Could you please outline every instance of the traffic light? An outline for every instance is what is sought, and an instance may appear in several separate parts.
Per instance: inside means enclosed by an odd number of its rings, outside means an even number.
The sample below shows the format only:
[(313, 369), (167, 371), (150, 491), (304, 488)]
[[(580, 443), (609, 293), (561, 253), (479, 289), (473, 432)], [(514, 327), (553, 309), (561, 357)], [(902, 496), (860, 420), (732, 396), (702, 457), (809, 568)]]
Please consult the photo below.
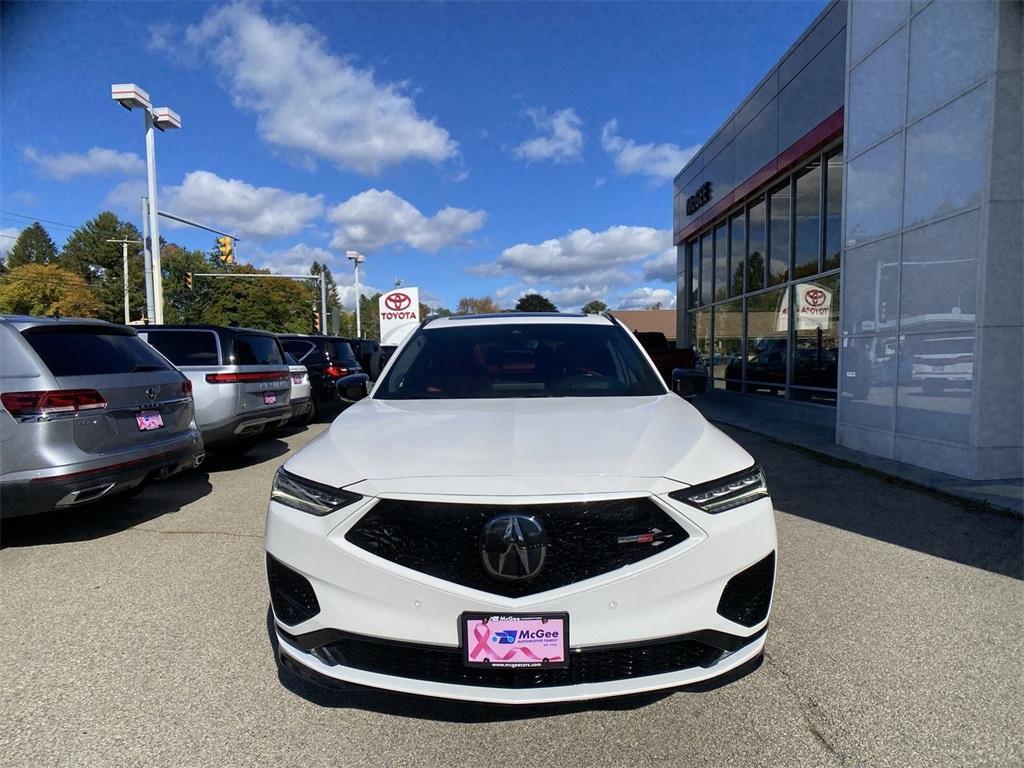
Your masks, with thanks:
[(193, 290), (193, 273), (189, 272), (185, 272), (185, 286), (189, 291)]
[(217, 237), (217, 249), (219, 253), (219, 257), (221, 262), (226, 264), (234, 262), (233, 247), (233, 238), (226, 236)]
[(321, 333), (321, 319), (319, 311), (314, 311), (313, 317), (314, 317), (313, 323), (314, 329), (316, 333)]

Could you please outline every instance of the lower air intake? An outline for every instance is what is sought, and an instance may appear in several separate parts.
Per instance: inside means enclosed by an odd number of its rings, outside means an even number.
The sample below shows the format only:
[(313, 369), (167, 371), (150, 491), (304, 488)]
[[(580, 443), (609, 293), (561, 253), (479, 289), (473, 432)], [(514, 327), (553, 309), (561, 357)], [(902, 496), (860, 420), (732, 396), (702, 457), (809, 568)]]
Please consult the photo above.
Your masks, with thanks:
[(775, 553), (773, 552), (757, 563), (732, 577), (725, 586), (716, 612), (726, 618), (747, 627), (757, 625), (767, 617), (773, 590), (775, 567)]
[(268, 581), (272, 605), (277, 619), (287, 625), (292, 626), (308, 620), (320, 612), (320, 607), (312, 586), (308, 580), (267, 553), (266, 558)]

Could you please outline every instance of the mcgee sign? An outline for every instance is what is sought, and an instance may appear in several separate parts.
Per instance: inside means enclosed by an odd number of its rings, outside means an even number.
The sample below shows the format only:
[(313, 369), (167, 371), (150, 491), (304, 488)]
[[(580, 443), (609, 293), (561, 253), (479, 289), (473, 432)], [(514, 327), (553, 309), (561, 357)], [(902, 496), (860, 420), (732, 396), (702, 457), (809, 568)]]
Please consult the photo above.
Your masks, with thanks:
[(379, 312), (381, 345), (399, 345), (420, 321), (418, 288), (403, 288), (384, 293), (379, 300)]

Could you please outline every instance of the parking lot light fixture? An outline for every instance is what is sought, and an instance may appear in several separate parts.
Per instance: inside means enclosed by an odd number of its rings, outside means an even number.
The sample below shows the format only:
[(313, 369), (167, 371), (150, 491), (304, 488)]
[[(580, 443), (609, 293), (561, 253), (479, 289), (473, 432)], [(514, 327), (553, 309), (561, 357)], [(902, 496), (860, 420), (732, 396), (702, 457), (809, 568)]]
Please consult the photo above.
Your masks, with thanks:
[(346, 252), (346, 258), (353, 262), (354, 268), (355, 301), (356, 321), (356, 337), (361, 339), (361, 321), (360, 298), (359, 275), (359, 265), (365, 262), (365, 256), (357, 251), (350, 250)]
[(164, 131), (181, 127), (181, 118), (176, 112), (168, 107), (152, 108), (148, 92), (132, 82), (111, 85), (111, 98), (128, 110), (143, 109), (145, 119), (148, 198), (149, 246), (146, 250), (147, 273), (152, 272), (154, 300), (153, 316), (147, 319), (158, 324), (163, 324), (163, 298), (159, 235), (154, 128)]

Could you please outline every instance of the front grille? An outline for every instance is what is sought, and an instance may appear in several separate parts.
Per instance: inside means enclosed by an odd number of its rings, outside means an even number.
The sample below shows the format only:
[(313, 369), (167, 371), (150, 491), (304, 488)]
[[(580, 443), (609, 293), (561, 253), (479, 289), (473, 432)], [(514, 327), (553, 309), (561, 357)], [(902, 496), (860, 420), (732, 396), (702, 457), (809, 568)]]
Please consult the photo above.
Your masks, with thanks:
[(538, 688), (598, 683), (656, 675), (712, 665), (722, 656), (723, 651), (686, 636), (643, 644), (635, 644), (592, 649), (573, 649), (568, 667), (549, 669), (489, 669), (464, 666), (460, 649), (379, 640), (355, 635), (346, 635), (315, 649), (314, 654), (324, 662), (390, 676), (449, 684), (498, 688)]
[[(464, 586), (508, 597), (518, 597), (547, 591), (613, 571), (665, 551), (689, 537), (685, 530), (648, 498), (523, 505), (483, 505), (381, 500), (348, 531), (346, 539), (364, 550), (402, 566)], [(518, 581), (500, 580), (486, 571), (481, 555), (481, 534), (486, 523), (493, 518), (509, 514), (535, 516), (546, 530), (548, 546), (541, 571), (531, 578)]]
[(771, 599), (774, 580), (775, 564), (775, 553), (773, 552), (757, 563), (732, 577), (727, 583), (723, 591), (718, 608), (718, 613), (728, 619), (748, 627), (756, 625), (767, 617)]
[(274, 613), (280, 621), (290, 626), (303, 622), (319, 613), (320, 607), (312, 586), (308, 580), (300, 574), (292, 570), (267, 553), (266, 559), (269, 589)]

